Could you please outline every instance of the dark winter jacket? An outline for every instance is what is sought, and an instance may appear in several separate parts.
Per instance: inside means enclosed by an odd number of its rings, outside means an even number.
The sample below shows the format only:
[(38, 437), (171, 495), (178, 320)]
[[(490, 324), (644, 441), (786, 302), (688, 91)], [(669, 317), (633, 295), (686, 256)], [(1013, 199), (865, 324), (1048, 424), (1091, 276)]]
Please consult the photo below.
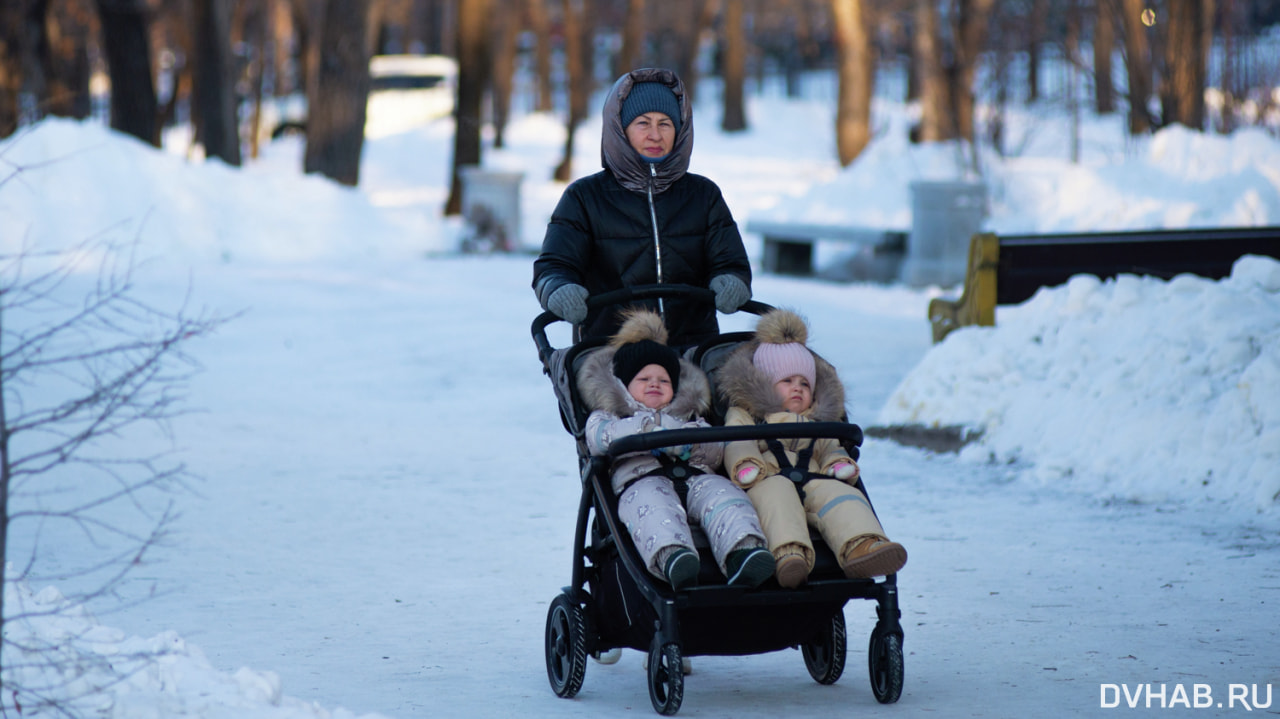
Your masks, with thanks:
[[(551, 294), (566, 284), (582, 284), (592, 296), (633, 285), (673, 283), (707, 287), (713, 277), (731, 273), (750, 286), (751, 269), (736, 223), (718, 187), (710, 179), (687, 172), (693, 139), (693, 122), (682, 83), (670, 70), (648, 69), (631, 72), (617, 80), (606, 99), (603, 112), (602, 151), (603, 171), (576, 181), (565, 190), (550, 220), (539, 258), (534, 263), (533, 287), (544, 309)], [(672, 152), (659, 162), (648, 163), (629, 145), (620, 118), (620, 104), (635, 83), (654, 81), (666, 83), (679, 100), (682, 115)], [(689, 345), (719, 332), (713, 305), (666, 299), (665, 318), (673, 346)], [(583, 338), (611, 336), (619, 327), (618, 307), (593, 310), (583, 324)], [(645, 304), (657, 311), (656, 300)]]

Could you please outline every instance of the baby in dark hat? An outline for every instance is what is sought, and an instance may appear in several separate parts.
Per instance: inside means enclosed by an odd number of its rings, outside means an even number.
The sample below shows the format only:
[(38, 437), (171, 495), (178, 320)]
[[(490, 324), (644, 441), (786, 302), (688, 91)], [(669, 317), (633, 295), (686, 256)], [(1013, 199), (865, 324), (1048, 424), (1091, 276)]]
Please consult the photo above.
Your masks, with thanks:
[[(767, 548), (758, 517), (745, 492), (714, 471), (722, 461), (723, 442), (666, 447), (653, 452), (637, 452), (616, 458), (611, 468), (611, 484), (619, 499), (619, 514), (649, 571), (679, 590), (696, 583), (701, 562), (690, 533), (690, 524), (702, 526), (719, 567), (732, 585), (757, 586), (774, 574), (774, 558)], [(699, 416), (710, 407), (710, 389), (705, 374), (666, 345), (667, 332), (659, 315), (646, 309), (627, 312), (621, 328), (608, 345), (591, 355), (580, 370), (578, 384), (585, 405), (593, 410), (584, 429), (588, 448), (593, 455), (606, 455), (613, 440), (641, 432), (710, 426)], [(675, 481), (687, 483), (687, 512), (674, 485)]]

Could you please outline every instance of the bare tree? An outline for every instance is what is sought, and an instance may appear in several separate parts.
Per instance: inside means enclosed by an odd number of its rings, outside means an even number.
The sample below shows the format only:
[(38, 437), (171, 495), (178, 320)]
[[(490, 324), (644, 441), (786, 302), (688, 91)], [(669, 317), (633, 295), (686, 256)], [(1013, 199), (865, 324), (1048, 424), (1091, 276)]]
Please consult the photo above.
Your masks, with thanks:
[(304, 160), (304, 172), (319, 172), (345, 185), (354, 186), (358, 184), (370, 81), (369, 66), (371, 51), (369, 33), (370, 5), (362, 0), (327, 0), (321, 32), (319, 75), (308, 97), (307, 139)]
[(723, 104), (722, 129), (727, 132), (735, 132), (745, 130), (747, 126), (744, 97), (746, 62), (746, 41), (743, 12), (743, 0), (725, 0), (724, 14), (722, 27), (723, 49)]
[(554, 108), (552, 81), (550, 24), (547, 15), (546, 0), (527, 0), (526, 8), (530, 27), (535, 35), (535, 79), (537, 89), (535, 107), (538, 112), (549, 112)]
[(921, 102), (921, 116), (917, 138), (924, 143), (949, 139), (955, 136), (955, 125), (951, 113), (940, 45), (939, 20), (936, 4), (931, 0), (915, 0), (915, 32), (913, 38), (913, 54), (918, 75), (917, 80)]
[(1206, 86), (1208, 52), (1212, 37), (1213, 0), (1179, 0), (1167, 3), (1168, 21), (1164, 26), (1165, 66), (1161, 84), (1162, 124), (1179, 123), (1193, 129), (1203, 129), (1205, 117), (1204, 93)]
[(207, 157), (216, 157), (233, 166), (239, 166), (241, 162), (240, 143), (234, 86), (236, 78), (232, 65), (230, 32), (231, 14), (230, 0), (193, 0), (193, 35), (195, 39), (194, 88), (195, 106), (202, 130), (201, 137)]
[(1027, 43), (1027, 102), (1032, 103), (1038, 101), (1040, 94), (1040, 63), (1049, 12), (1049, 0), (1032, 0), (1026, 33)]
[[(62, 611), (68, 611), (113, 592), (164, 536), (173, 514), (163, 492), (183, 488), (194, 478), (170, 450), (129, 449), (154, 444), (145, 432), (155, 428), (167, 433), (169, 421), (183, 413), (184, 386), (198, 368), (186, 350), (191, 342), (211, 333), (226, 320), (190, 311), (184, 304), (175, 311), (162, 310), (140, 299), (135, 280), (135, 243), (113, 241), (110, 232), (60, 251), (26, 248), (0, 256), (0, 552), (15, 568), (0, 562), (0, 583), (78, 579)], [(67, 697), (68, 687), (95, 688), (81, 679), (90, 658), (69, 656), (66, 648), (31, 645), (8, 626), (31, 618), (26, 607), (4, 606), (0, 595), (0, 665), (9, 681), (0, 693), (0, 715), (13, 716), (52, 707), (58, 716), (78, 716), (74, 695)], [(76, 561), (60, 564), (54, 576), (41, 564), (42, 536), (82, 537)], [(101, 656), (96, 671), (119, 672), (113, 661)], [(21, 168), (0, 181), (0, 192), (22, 172)], [(83, 274), (84, 267), (98, 267), (97, 276)]]
[(456, 40), (458, 51), (458, 89), (455, 113), (455, 135), (451, 187), (444, 211), (444, 215), (459, 215), (462, 209), (461, 167), (469, 165), (479, 165), (481, 160), (481, 142), (482, 106), (486, 83), (489, 77), (489, 32), (488, 23), (489, 0), (469, 0), (461, 3), (457, 13)]
[(871, 10), (863, 0), (832, 0), (832, 8), (839, 60), (838, 70), (839, 82), (836, 128), (837, 150), (841, 166), (847, 166), (855, 160), (871, 140), (871, 106), (874, 90), (875, 62), (871, 39), (869, 16)]
[(160, 127), (158, 121), (158, 103), (152, 74), (151, 51), (148, 35), (148, 10), (145, 0), (96, 0), (111, 83), (111, 127), (159, 147), (160, 143)]
[(1072, 163), (1078, 163), (1080, 158), (1080, 100), (1077, 85), (1082, 63), (1079, 47), (1082, 21), (1080, 4), (1079, 0), (1066, 0), (1066, 21), (1065, 50), (1066, 64), (1065, 71), (1067, 76), (1066, 89), (1066, 101), (1070, 123), (1070, 159)]
[(948, 66), (949, 88), (952, 99), (950, 105), (956, 119), (956, 129), (959, 137), (971, 142), (975, 139), (974, 126), (974, 108), (975, 102), (974, 87), (979, 58), (985, 44), (988, 22), (995, 0), (959, 0), (957, 10), (953, 18), (952, 32), (954, 52), (953, 63)]
[(564, 0), (564, 27), (566, 63), (568, 67), (569, 108), (564, 156), (552, 175), (556, 181), (566, 182), (571, 178), (576, 128), (586, 118), (588, 101), (591, 91), (591, 56), (588, 40), (591, 36), (590, 3), (585, 0)]
[(490, 91), (495, 148), (503, 148), (505, 127), (510, 114), (511, 101), (514, 85), (514, 78), (521, 17), (519, 5), (523, 4), (523, 0), (490, 0), (496, 4), (491, 14), (493, 29), (493, 44)]
[(673, 3), (669, 6), (674, 14), (672, 27), (661, 36), (668, 41), (669, 53), (663, 56), (674, 58), (674, 69), (681, 79), (689, 98), (696, 98), (696, 88), (699, 79), (697, 61), (703, 35), (711, 26), (716, 15), (720, 0), (693, 0), (687, 3)]
[(1115, 104), (1111, 57), (1114, 50), (1115, 20), (1115, 8), (1112, 0), (1096, 0), (1095, 22), (1093, 40), (1095, 107), (1098, 114), (1108, 114), (1114, 112)]
[(1131, 135), (1145, 134), (1152, 129), (1152, 121), (1147, 106), (1152, 86), (1152, 63), (1150, 55), (1150, 44), (1147, 34), (1148, 23), (1144, 17), (1150, 11), (1143, 0), (1122, 0), (1122, 22), (1125, 38), (1125, 59), (1128, 82), (1128, 128)]
[(19, 122), (19, 94), (22, 88), (24, 78), (23, 69), (23, 57), (24, 3), (16, 0), (2, 0), (0, 4), (0, 138), (10, 135), (17, 129)]
[[(624, 23), (622, 45), (617, 56), (613, 74), (616, 78), (636, 68), (643, 57), (643, 45), (645, 41), (646, 20), (646, 0), (627, 0), (627, 8)], [(728, 0), (732, 2), (741, 2), (741, 0)]]
[(83, 0), (73, 0), (59, 3), (48, 0), (38, 0), (32, 7), (33, 20), (38, 27), (36, 53), (44, 80), (40, 102), (42, 109), (52, 115), (82, 119), (89, 116), (91, 109), (89, 86), (90, 74), (88, 43), (91, 20), (89, 8)]

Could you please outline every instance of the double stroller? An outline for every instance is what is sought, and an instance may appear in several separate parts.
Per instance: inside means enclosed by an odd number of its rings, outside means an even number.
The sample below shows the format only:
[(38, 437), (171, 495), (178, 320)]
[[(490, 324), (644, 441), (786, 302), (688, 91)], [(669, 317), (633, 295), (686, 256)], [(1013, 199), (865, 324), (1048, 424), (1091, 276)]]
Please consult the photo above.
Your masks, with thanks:
[[(704, 370), (713, 388), (713, 407), (707, 421), (715, 426), (632, 435), (613, 442), (608, 457), (591, 457), (583, 435), (589, 409), (584, 407), (574, 378), (587, 355), (606, 344), (606, 339), (584, 340), (562, 349), (552, 348), (545, 329), (560, 319), (549, 312), (536, 317), (531, 329), (541, 362), (554, 387), (564, 428), (575, 438), (582, 488), (576, 523), (572, 580), (550, 604), (545, 628), (545, 658), (551, 688), (560, 698), (573, 698), (582, 686), (588, 657), (624, 647), (646, 652), (648, 688), (653, 708), (662, 715), (674, 715), (682, 704), (684, 683), (683, 658), (696, 655), (749, 655), (799, 647), (811, 678), (824, 685), (838, 681), (846, 663), (846, 627), (843, 609), (849, 599), (875, 599), (878, 619), (869, 639), (869, 668), (872, 691), (880, 703), (897, 702), (903, 685), (902, 629), (894, 574), (881, 580), (845, 578), (834, 555), (815, 531), (811, 534), (818, 564), (800, 589), (784, 589), (772, 577), (756, 589), (727, 585), (704, 538), (695, 527), (695, 538), (702, 560), (697, 586), (677, 592), (647, 571), (617, 513), (617, 499), (609, 479), (612, 458), (634, 452), (692, 443), (795, 437), (818, 437), (839, 439), (856, 460), (862, 439), (861, 428), (845, 421), (722, 427), (725, 407), (714, 391), (717, 371), (735, 348), (752, 337), (750, 332), (724, 333), (684, 351), (683, 356)], [(623, 306), (640, 301), (674, 297), (713, 304), (713, 291), (685, 285), (645, 285), (590, 297), (589, 307)], [(773, 307), (752, 300), (741, 310), (760, 316)]]

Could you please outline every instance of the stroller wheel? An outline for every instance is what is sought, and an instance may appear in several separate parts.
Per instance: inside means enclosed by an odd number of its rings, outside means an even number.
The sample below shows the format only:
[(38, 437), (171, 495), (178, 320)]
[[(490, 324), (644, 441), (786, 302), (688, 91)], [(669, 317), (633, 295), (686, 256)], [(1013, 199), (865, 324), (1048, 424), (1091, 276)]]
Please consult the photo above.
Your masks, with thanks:
[(827, 685), (834, 684), (841, 676), (846, 662), (847, 646), (846, 626), (842, 609), (835, 612), (828, 623), (813, 639), (801, 646), (806, 667), (814, 680), (821, 684)]
[(649, 652), (647, 669), (649, 692), (653, 707), (660, 714), (669, 716), (677, 713), (682, 703), (683, 693), (683, 682), (682, 659), (680, 645), (673, 643), (659, 645), (657, 636)]
[(563, 698), (570, 698), (576, 695), (582, 686), (586, 667), (586, 622), (583, 608), (566, 594), (561, 594), (550, 605), (547, 618), (545, 642), (546, 663), (549, 681), (556, 695)]
[(871, 686), (877, 701), (884, 704), (894, 703), (899, 699), (903, 684), (903, 671), (902, 636), (883, 632), (877, 627), (872, 633), (869, 649), (869, 665)]

